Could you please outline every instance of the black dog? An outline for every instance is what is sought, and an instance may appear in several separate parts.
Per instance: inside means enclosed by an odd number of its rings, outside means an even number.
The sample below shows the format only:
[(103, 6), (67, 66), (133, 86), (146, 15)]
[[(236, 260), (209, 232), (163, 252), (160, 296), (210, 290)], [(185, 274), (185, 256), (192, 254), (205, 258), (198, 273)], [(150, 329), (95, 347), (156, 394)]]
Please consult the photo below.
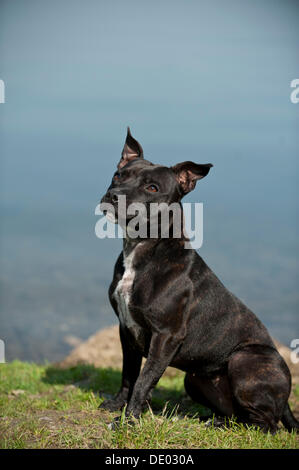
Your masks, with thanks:
[[(186, 391), (195, 401), (207, 406), (219, 417), (215, 422), (220, 425), (226, 416), (235, 416), (242, 422), (258, 426), (266, 432), (275, 433), (279, 420), (290, 430), (299, 428), (299, 424), (292, 414), (288, 402), (291, 386), (291, 377), (288, 367), (276, 349), (266, 329), (256, 316), (241, 301), (228, 291), (194, 249), (184, 249), (187, 240), (183, 234), (180, 238), (163, 238), (159, 235), (155, 238), (131, 238), (127, 233), (122, 251), (116, 263), (113, 280), (109, 290), (110, 301), (120, 321), (120, 336), (123, 353), (123, 367), (121, 388), (115, 399), (103, 402), (102, 407), (111, 410), (121, 409), (127, 404), (126, 415), (138, 417), (146, 405), (152, 390), (168, 366), (175, 367), (186, 372), (185, 383)], [(102, 202), (116, 204), (120, 195), (126, 196), (128, 205), (133, 202), (179, 203), (184, 195), (195, 188), (196, 181), (206, 176), (212, 164), (197, 164), (187, 161), (170, 168), (152, 163), (144, 159), (141, 145), (132, 137), (129, 128), (118, 169)], [(142, 357), (146, 357), (147, 361), (141, 371)]]

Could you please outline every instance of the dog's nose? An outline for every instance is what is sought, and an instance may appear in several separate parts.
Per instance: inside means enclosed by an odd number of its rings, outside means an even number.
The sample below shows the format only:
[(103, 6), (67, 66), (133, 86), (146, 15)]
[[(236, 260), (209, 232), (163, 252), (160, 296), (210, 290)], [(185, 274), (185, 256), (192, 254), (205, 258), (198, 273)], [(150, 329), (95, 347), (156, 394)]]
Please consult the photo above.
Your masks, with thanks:
[(112, 191), (108, 191), (104, 197), (103, 197), (101, 202), (108, 202), (117, 203), (118, 201), (118, 195)]

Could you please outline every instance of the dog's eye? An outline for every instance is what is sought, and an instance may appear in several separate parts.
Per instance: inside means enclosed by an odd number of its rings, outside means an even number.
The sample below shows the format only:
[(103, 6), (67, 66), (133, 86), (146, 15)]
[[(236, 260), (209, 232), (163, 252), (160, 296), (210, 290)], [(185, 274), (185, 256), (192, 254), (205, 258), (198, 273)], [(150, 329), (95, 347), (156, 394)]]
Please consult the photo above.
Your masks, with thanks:
[(120, 173), (115, 173), (114, 178), (113, 176), (113, 180), (116, 180), (114, 181), (119, 180), (120, 176)]
[(151, 192), (158, 192), (158, 187), (156, 185), (152, 184), (150, 185), (146, 188), (146, 189)]

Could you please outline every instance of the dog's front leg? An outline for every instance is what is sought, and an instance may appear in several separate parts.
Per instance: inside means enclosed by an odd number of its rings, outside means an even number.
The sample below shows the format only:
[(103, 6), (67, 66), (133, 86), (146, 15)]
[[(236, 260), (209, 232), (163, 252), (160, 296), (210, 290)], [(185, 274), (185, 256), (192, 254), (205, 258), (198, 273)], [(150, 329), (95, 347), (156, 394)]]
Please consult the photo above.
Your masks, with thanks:
[(166, 333), (154, 333), (151, 340), (149, 352), (147, 360), (135, 384), (132, 395), (126, 410), (126, 416), (139, 417), (146, 403), (147, 398), (152, 390), (159, 380), (176, 353), (182, 342), (183, 338), (179, 335), (174, 335), (170, 332)]
[(119, 391), (115, 397), (109, 400), (106, 400), (99, 406), (110, 411), (115, 411), (123, 408), (124, 405), (129, 401), (133, 391), (134, 386), (140, 371), (142, 359), (142, 355), (138, 351), (132, 347), (125, 331), (120, 324), (120, 336), (122, 348), (123, 355), (123, 359), (122, 378), (121, 387)]

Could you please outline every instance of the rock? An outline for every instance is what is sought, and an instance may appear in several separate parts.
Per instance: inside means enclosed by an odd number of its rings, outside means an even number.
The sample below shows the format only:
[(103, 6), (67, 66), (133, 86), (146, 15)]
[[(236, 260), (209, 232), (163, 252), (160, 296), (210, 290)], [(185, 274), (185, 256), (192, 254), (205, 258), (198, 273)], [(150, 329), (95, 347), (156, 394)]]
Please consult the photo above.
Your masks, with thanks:
[(118, 326), (112, 326), (97, 332), (72, 350), (70, 354), (65, 359), (55, 365), (64, 368), (71, 367), (80, 364), (91, 364), (97, 367), (108, 367), (121, 368), (122, 362), (122, 354)]
[(66, 335), (65, 337), (64, 335), (63, 341), (70, 346), (75, 347), (76, 347), (82, 343), (82, 339), (79, 338), (73, 335)]

